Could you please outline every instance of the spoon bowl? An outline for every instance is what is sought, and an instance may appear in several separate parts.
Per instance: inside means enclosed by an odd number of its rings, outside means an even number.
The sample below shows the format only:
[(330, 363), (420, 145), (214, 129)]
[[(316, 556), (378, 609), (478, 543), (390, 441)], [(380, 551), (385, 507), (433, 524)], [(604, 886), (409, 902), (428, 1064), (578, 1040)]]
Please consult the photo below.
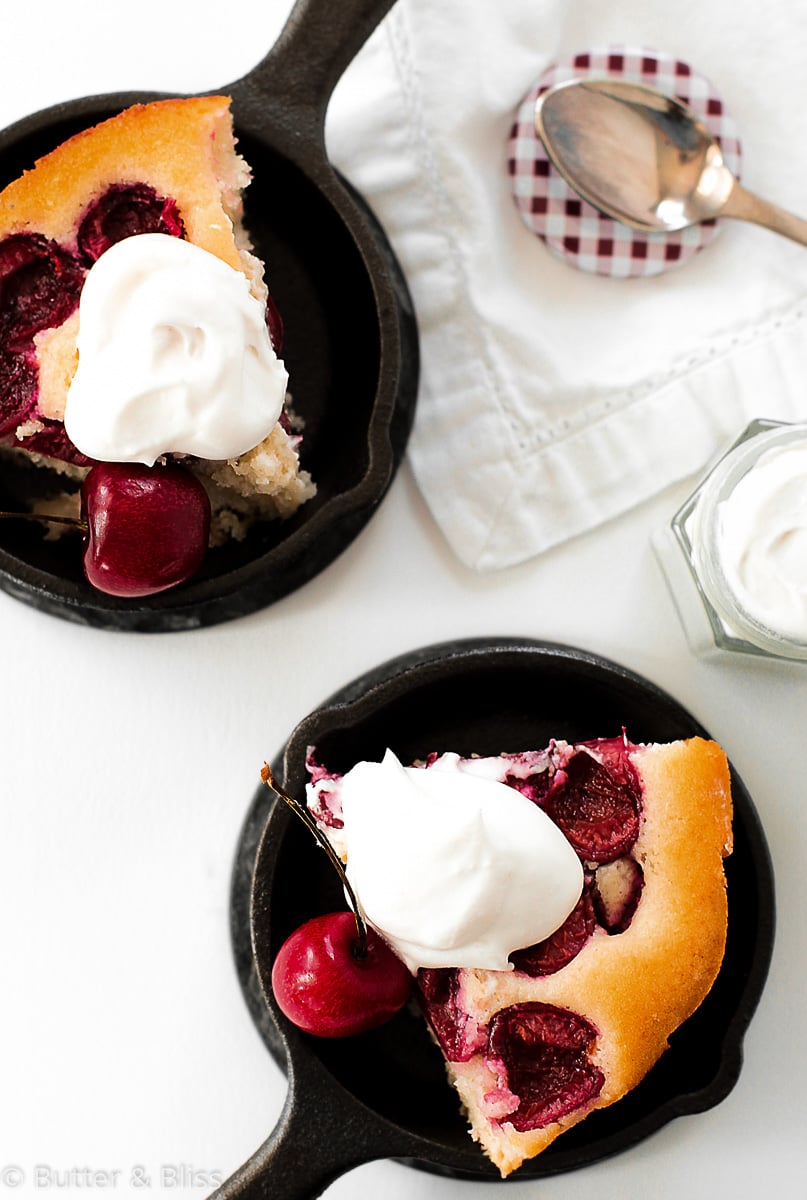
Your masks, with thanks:
[[(245, 223), (259, 257), (267, 264), (267, 277), (285, 326), (284, 352), (295, 410), (305, 421), (301, 458), (317, 484), (317, 496), (288, 520), (257, 523), (245, 539), (208, 551), (202, 571), (190, 582), (156, 596), (128, 602), (96, 591), (83, 578), (80, 547), (71, 535), (53, 541), (24, 522), (4, 522), (0, 535), (0, 589), (42, 610), (85, 625), (121, 630), (174, 631), (208, 625), (247, 614), (272, 603), (307, 582), (342, 552), (372, 515), (387, 490), (403, 454), (413, 418), (418, 376), (418, 342), (413, 308), (404, 277), (385, 236), (367, 204), (330, 165), (324, 142), (324, 117), (333, 86), (394, 0), (298, 0), (273, 48), (248, 75), (211, 91), (231, 96), (236, 138), (254, 176), (245, 194)], [(137, 103), (167, 98), (166, 94), (127, 92), (88, 97), (38, 112), (0, 133), (0, 188), (65, 139)], [(0, 510), (25, 511), (37, 497), (63, 490), (63, 478), (9, 454), (0, 473)]]
[(645, 85), (612, 79), (572, 79), (547, 90), (536, 101), (535, 126), (552, 163), (574, 191), (603, 213), (624, 224), (646, 232), (670, 233), (723, 215), (759, 224), (802, 244), (807, 244), (807, 223), (742, 188), (726, 164), (716, 139), (687, 106)]

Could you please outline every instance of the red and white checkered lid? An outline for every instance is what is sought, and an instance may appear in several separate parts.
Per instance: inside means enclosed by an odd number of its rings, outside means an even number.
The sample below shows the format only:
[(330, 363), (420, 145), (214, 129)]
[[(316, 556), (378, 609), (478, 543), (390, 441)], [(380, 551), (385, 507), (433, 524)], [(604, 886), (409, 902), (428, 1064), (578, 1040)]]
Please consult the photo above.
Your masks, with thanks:
[(710, 220), (673, 233), (647, 233), (629, 228), (606, 216), (576, 194), (552, 165), (533, 122), (537, 96), (559, 83), (575, 78), (613, 77), (649, 86), (688, 105), (719, 143), (727, 166), (739, 178), (741, 167), (741, 150), (736, 123), (709, 81), (672, 56), (648, 50), (623, 47), (612, 47), (568, 56), (548, 69), (521, 103), (510, 134), (508, 164), (516, 204), (527, 227), (545, 242), (551, 251), (582, 270), (617, 278), (652, 276), (688, 260), (712, 241), (719, 229), (719, 222)]

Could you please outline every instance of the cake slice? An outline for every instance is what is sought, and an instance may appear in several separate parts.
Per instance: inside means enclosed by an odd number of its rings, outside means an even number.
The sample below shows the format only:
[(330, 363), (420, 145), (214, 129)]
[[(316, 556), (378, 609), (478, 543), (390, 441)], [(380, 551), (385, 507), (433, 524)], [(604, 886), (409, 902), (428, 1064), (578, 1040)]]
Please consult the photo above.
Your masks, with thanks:
[[(162, 100), (135, 106), (67, 140), (0, 193), (0, 444), (44, 457), (67, 473), (80, 474), (90, 463), (70, 442), (63, 425), (67, 392), (77, 366), (78, 307), (84, 279), (92, 264), (114, 243), (131, 235), (156, 232), (186, 239), (246, 275), (253, 295), (265, 304), (270, 337), (278, 354), (283, 329), (265, 283), (262, 265), (252, 252), (242, 224), (242, 192), (250, 178), (248, 166), (235, 150), (229, 98), (220, 96)], [(208, 486), (221, 523), (234, 535), (254, 516), (287, 516), (314, 493), (310, 477), (299, 467), (297, 438), (285, 412), (263, 443), (236, 459), (190, 463)]]
[[(504, 1177), (593, 1112), (616, 1102), (641, 1081), (667, 1047), (670, 1035), (697, 1009), (711, 989), (723, 959), (727, 926), (727, 901), (723, 859), (732, 849), (730, 777), (725, 755), (715, 743), (699, 738), (665, 744), (635, 745), (623, 737), (576, 744), (554, 742), (546, 750), (460, 760), (463, 769), (515, 787), (545, 811), (565, 834), (583, 864), (584, 884), (579, 901), (564, 924), (542, 943), (511, 952), (512, 971), (440, 968), (418, 970), (416, 988), (422, 1010), (445, 1057), (449, 1079), (457, 1090), (472, 1133)], [(310, 752), (309, 808), (340, 853), (345, 849), (340, 800), (341, 775), (330, 773)], [(440, 759), (433, 755), (422, 766), (426, 771)]]

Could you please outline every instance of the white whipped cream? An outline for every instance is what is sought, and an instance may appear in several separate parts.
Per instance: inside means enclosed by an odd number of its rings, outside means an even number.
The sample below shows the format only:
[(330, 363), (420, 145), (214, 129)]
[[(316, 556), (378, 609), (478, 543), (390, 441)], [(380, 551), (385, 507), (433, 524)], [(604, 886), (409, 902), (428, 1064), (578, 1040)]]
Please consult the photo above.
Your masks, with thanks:
[(177, 453), (222, 460), (238, 456), (260, 443), (272, 430), (281, 412), (288, 378), (283, 362), (275, 354), (266, 328), (264, 304), (251, 295), (246, 277), (212, 254), (184, 240), (164, 234), (143, 234), (124, 239), (103, 253), (89, 271), (81, 293), (78, 342), (79, 364), (67, 396), (64, 427), (74, 444), (87, 456), (104, 461), (154, 463), (161, 454)]
[(739, 605), (752, 619), (781, 636), (807, 641), (807, 443), (768, 449), (717, 507), (717, 553), (724, 576)]
[(546, 814), (519, 792), (503, 783), (464, 771), (457, 755), (445, 754), (430, 768), (404, 767), (389, 749), (381, 763), (359, 762), (340, 781), (348, 877), (368, 920), (390, 943), (413, 973), (420, 967), (472, 967), (510, 971), (509, 953), (543, 940), (562, 924), (579, 899), (583, 884), (582, 866), (568, 841)]

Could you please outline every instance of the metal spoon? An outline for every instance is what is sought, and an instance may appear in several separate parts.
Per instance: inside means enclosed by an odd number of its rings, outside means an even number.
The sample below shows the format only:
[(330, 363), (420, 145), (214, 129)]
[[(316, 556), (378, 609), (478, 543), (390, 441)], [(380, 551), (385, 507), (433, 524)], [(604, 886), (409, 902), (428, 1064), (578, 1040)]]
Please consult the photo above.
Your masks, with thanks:
[(536, 129), (554, 166), (578, 194), (605, 214), (625, 224), (646, 231), (672, 232), (721, 215), (759, 224), (807, 246), (807, 222), (750, 193), (739, 184), (723, 160), (719, 145), (700, 120), (683, 104), (643, 85), (607, 79), (587, 80), (576, 79), (555, 86), (537, 99), (535, 115)]

